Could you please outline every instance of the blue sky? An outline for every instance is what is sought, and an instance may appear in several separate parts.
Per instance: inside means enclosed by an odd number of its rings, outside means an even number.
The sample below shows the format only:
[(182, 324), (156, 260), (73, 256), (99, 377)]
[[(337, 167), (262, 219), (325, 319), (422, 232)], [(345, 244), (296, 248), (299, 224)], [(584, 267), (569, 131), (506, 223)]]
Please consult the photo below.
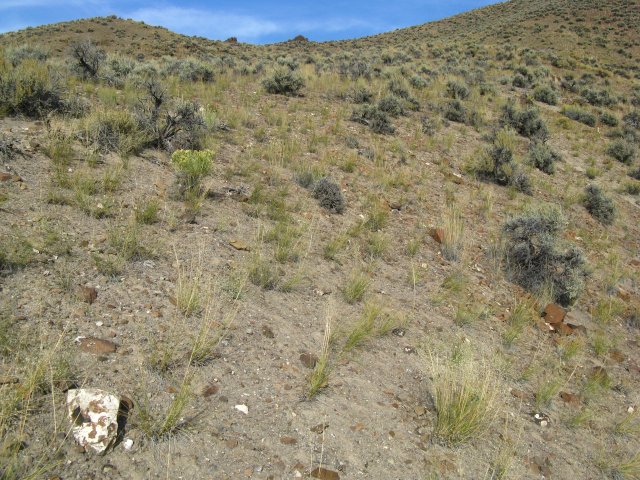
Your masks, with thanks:
[(225, 39), (234, 35), (241, 41), (253, 43), (268, 43), (286, 40), (300, 34), (317, 41), (351, 38), (374, 34), (435, 20), (496, 2), (492, 0), (337, 0), (312, 1), (298, 0), (266, 1), (221, 0), (217, 1), (195, 0), (161, 0), (157, 1), (141, 0), (0, 0), (0, 33), (32, 26), (94, 16), (116, 15), (162, 26), (183, 34), (201, 36), (213, 39)]

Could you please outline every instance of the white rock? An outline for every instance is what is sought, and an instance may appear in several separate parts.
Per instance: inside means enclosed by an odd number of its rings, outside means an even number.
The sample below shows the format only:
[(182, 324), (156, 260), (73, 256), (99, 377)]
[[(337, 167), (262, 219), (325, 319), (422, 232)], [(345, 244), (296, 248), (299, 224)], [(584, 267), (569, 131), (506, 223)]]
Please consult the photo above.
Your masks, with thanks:
[(134, 441), (131, 439), (125, 439), (123, 443), (123, 446), (125, 450), (129, 451), (133, 447)]
[(118, 428), (117, 419), (120, 402), (119, 398), (102, 390), (93, 388), (85, 389), (72, 389), (67, 392), (67, 408), (69, 417), (73, 424), (72, 432), (79, 445), (83, 446), (86, 451), (91, 450), (97, 453), (104, 453), (116, 438)]
[(248, 414), (248, 408), (246, 405), (242, 404), (240, 405), (235, 405), (235, 409), (245, 414)]

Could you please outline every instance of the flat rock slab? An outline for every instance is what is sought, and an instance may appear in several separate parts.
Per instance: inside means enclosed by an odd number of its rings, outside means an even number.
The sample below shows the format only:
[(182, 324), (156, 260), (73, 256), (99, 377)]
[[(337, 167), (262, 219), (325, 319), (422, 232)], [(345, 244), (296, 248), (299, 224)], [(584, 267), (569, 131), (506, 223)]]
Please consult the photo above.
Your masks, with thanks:
[(70, 389), (67, 393), (67, 405), (68, 415), (73, 424), (72, 432), (77, 443), (87, 451), (92, 451), (96, 453), (104, 453), (116, 438), (118, 427), (117, 421), (120, 404), (119, 398), (102, 390), (93, 388), (85, 389)]
[(323, 480), (338, 480), (341, 478), (337, 472), (323, 468), (324, 467), (317, 467), (310, 472), (311, 476), (318, 479)]
[(111, 341), (94, 337), (84, 337), (79, 339), (80, 349), (85, 352), (95, 354), (104, 354), (115, 353), (117, 349), (117, 345)]

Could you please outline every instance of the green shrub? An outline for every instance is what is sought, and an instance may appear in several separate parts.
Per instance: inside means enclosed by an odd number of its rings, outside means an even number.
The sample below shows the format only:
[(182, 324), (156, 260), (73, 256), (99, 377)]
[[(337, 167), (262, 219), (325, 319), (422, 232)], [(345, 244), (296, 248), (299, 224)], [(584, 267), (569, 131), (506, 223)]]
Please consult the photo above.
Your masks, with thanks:
[(589, 112), (583, 110), (576, 107), (563, 107), (562, 112), (563, 115), (571, 119), (579, 122), (591, 127), (596, 127), (596, 116)]
[(531, 143), (528, 154), (528, 159), (531, 164), (540, 170), (548, 174), (553, 174), (555, 171), (555, 163), (561, 160), (561, 156), (547, 145), (545, 142), (535, 141)]
[(448, 101), (444, 107), (443, 115), (446, 119), (455, 122), (462, 123), (466, 123), (468, 114), (466, 108), (461, 101), (455, 99)]
[(635, 159), (636, 153), (636, 149), (634, 145), (628, 141), (624, 139), (619, 139), (609, 144), (606, 151), (608, 155), (621, 162), (627, 165), (631, 165)]
[(588, 185), (585, 189), (584, 205), (588, 212), (601, 223), (605, 225), (609, 225), (613, 224), (615, 217), (615, 206), (613, 200), (605, 195), (601, 188), (595, 185)]
[(409, 80), (410, 84), (415, 88), (418, 89), (422, 89), (426, 88), (429, 84), (428, 80), (418, 75), (413, 75)]
[(180, 149), (189, 150), (195, 150), (200, 149), (205, 122), (199, 105), (194, 102), (167, 98), (166, 89), (155, 79), (144, 81), (143, 86), (147, 94), (139, 103), (135, 113), (137, 122), (140, 129), (144, 133), (146, 145), (171, 151)]
[(634, 110), (624, 115), (623, 118), (624, 123), (629, 127), (640, 131), (640, 110)]
[(138, 153), (144, 145), (145, 141), (145, 137), (140, 131), (134, 117), (126, 110), (119, 109), (117, 110), (100, 110), (94, 113), (86, 119), (83, 135), (83, 139), (86, 143), (95, 145), (102, 153), (117, 152), (123, 156)]
[(405, 110), (400, 99), (394, 95), (387, 95), (381, 99), (378, 103), (378, 108), (379, 110), (388, 114), (393, 117), (397, 117), (406, 114)]
[(594, 106), (612, 106), (617, 103), (617, 99), (610, 94), (607, 90), (600, 90), (584, 89), (581, 93), (582, 97), (590, 104)]
[(515, 129), (521, 135), (529, 138), (541, 140), (546, 140), (549, 135), (548, 129), (543, 119), (540, 118), (538, 110), (533, 108), (518, 111), (511, 102), (503, 107), (503, 112), (501, 122), (503, 126), (509, 126)]
[(354, 111), (350, 117), (352, 121), (369, 126), (373, 132), (383, 134), (392, 134), (396, 131), (389, 119), (388, 115), (377, 106), (371, 105), (364, 105)]
[(629, 176), (637, 180), (640, 180), (640, 168), (639, 168), (629, 172)]
[(532, 186), (529, 177), (515, 161), (512, 146), (513, 141), (512, 137), (514, 134), (507, 129), (503, 129), (495, 134), (493, 141), (493, 145), (485, 152), (480, 163), (477, 168), (477, 173), (484, 177), (493, 181), (500, 185), (511, 186), (524, 193), (528, 194), (532, 194)]
[(574, 304), (583, 289), (585, 280), (588, 274), (584, 254), (576, 246), (561, 244), (560, 235), (564, 223), (559, 210), (545, 208), (512, 219), (506, 222), (503, 228), (506, 238), (505, 252), (506, 266), (513, 280), (524, 288), (537, 293), (550, 288), (555, 301), (564, 306)]
[(323, 177), (314, 184), (313, 191), (313, 195), (318, 201), (321, 207), (334, 213), (343, 213), (345, 206), (344, 199), (340, 187), (334, 182), (327, 177)]
[(521, 74), (518, 73), (513, 77), (512, 82), (512, 86), (519, 88), (526, 88), (529, 84), (529, 83), (526, 78)]
[(558, 100), (557, 94), (555, 90), (548, 86), (540, 86), (535, 89), (533, 94), (534, 100), (551, 105), (556, 105)]
[(600, 122), (607, 126), (614, 127), (618, 126), (619, 122), (617, 117), (615, 115), (611, 114), (608, 112), (603, 112), (600, 116)]
[(373, 93), (365, 87), (355, 87), (349, 95), (353, 102), (359, 104), (370, 103), (373, 97)]
[(276, 70), (271, 77), (263, 80), (263, 85), (268, 93), (294, 96), (299, 95), (300, 91), (304, 86), (304, 81), (301, 77), (290, 70), (283, 70)]
[(14, 68), (10, 67), (3, 69), (0, 62), (0, 114), (21, 115), (32, 118), (41, 118), (56, 110), (62, 111), (64, 106), (61, 87), (53, 80), (52, 73), (48, 67), (33, 60), (26, 60)]
[(99, 72), (106, 60), (106, 52), (98, 47), (90, 41), (81, 41), (71, 45), (71, 54), (76, 62), (75, 67), (79, 74), (84, 78), (90, 78), (94, 79), (98, 77)]
[(175, 150), (172, 155), (171, 160), (178, 174), (180, 183), (184, 193), (196, 193), (199, 191), (202, 178), (210, 173), (214, 154), (211, 150), (194, 151), (192, 150)]
[(8, 48), (6, 52), (6, 57), (13, 67), (17, 66), (25, 60), (34, 60), (40, 63), (45, 62), (49, 57), (49, 52), (38, 46), (22, 45), (12, 48)]
[(453, 99), (466, 100), (470, 95), (470, 91), (468, 87), (463, 83), (455, 80), (452, 80), (447, 83), (446, 91), (448, 96)]
[(185, 59), (173, 59), (165, 66), (165, 73), (169, 75), (174, 75), (184, 81), (195, 82), (209, 82), (214, 80), (214, 72), (212, 66), (201, 61), (191, 58), (187, 58)]

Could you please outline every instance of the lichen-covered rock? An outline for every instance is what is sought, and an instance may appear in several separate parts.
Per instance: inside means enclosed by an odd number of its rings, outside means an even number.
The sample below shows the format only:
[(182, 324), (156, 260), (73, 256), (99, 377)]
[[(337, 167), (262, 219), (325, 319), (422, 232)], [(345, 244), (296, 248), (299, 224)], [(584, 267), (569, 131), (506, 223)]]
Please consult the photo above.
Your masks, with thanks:
[(91, 450), (97, 453), (102, 453), (106, 451), (116, 438), (118, 429), (117, 421), (120, 402), (119, 398), (102, 390), (93, 388), (85, 389), (72, 389), (67, 392), (67, 408), (69, 417), (73, 424), (72, 432), (76, 441), (87, 451)]

